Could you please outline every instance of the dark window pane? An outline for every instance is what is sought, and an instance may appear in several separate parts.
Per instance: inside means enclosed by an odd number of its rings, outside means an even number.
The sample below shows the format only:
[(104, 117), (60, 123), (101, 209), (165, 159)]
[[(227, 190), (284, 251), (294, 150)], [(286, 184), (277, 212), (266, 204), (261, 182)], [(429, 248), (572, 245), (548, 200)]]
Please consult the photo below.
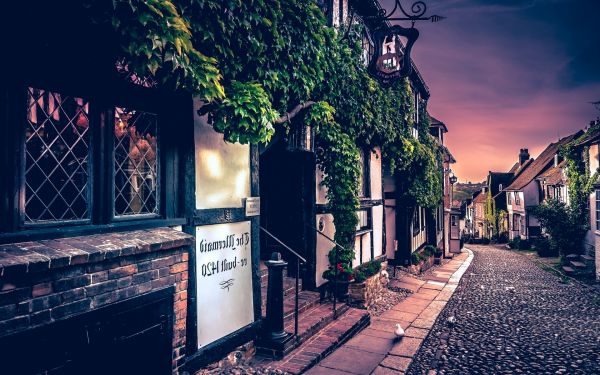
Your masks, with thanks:
[(158, 214), (158, 181), (157, 116), (153, 114), (126, 108), (116, 107), (115, 112), (114, 144), (115, 205), (114, 210), (115, 216), (120, 216), (140, 214)]
[(89, 219), (88, 184), (88, 165), (90, 138), (88, 114), (89, 110), (89, 103), (83, 99), (39, 89), (28, 88), (27, 120), (25, 142), (25, 223), (34, 223), (53, 221), (63, 221)]

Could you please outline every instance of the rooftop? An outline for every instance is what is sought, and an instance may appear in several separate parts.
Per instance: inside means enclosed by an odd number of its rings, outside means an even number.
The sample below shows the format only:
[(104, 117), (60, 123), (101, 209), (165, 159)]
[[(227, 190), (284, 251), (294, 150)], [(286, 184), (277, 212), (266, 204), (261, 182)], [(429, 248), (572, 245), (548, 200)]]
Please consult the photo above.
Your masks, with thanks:
[(565, 145), (582, 135), (582, 130), (576, 133), (561, 139), (558, 142), (552, 143), (532, 162), (525, 166), (506, 190), (514, 191), (522, 189), (542, 173), (546, 171), (553, 161), (554, 157), (558, 152), (561, 146)]
[(539, 175), (538, 180), (543, 181), (548, 185), (559, 185), (564, 184), (565, 180), (563, 172), (566, 163), (563, 159), (557, 166), (553, 166), (543, 173)]

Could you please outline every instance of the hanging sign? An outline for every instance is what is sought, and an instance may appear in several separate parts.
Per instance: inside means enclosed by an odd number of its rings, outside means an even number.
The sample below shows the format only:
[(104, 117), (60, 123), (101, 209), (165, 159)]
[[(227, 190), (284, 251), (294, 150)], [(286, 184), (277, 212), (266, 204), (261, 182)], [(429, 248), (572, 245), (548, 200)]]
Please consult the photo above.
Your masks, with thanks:
[[(413, 46), (419, 35), (418, 30), (413, 27), (409, 28), (405, 28), (398, 25), (376, 29), (373, 33), (373, 39), (375, 44), (375, 48), (369, 66), (369, 72), (384, 86), (389, 86), (399, 79), (409, 76), (412, 71), (412, 63), (410, 55)], [(405, 46), (402, 46), (398, 40), (399, 36), (405, 37), (407, 41)], [(393, 48), (393, 52), (384, 49), (387, 44), (393, 44)], [(388, 46), (391, 50), (392, 46)]]
[(251, 244), (251, 226), (249, 221), (242, 222), (202, 226), (196, 227), (196, 260), (197, 326), (198, 348), (205, 346), (254, 322), (254, 313), (252, 279)]

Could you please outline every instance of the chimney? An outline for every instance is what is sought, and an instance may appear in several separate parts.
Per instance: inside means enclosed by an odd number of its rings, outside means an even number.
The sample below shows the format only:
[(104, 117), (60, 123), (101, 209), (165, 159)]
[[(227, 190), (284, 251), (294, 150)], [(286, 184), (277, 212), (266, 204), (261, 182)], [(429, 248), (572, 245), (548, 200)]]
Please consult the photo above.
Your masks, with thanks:
[(529, 161), (530, 156), (527, 148), (523, 148), (525, 149), (520, 149), (519, 158), (519, 164), (522, 166), (528, 159)]
[(554, 167), (557, 167), (559, 163), (559, 156), (560, 155), (556, 154), (554, 156)]

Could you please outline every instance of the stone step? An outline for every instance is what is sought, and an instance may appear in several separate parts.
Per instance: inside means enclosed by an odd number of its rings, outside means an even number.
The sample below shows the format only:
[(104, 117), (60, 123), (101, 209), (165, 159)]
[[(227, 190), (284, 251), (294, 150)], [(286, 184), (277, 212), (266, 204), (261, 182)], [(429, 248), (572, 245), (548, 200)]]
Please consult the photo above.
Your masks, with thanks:
[[(305, 311), (310, 309), (318, 304), (320, 299), (320, 295), (318, 292), (306, 291), (300, 291), (298, 295), (298, 310), (300, 314)], [(288, 324), (294, 320), (295, 300), (295, 293), (290, 293), (284, 297), (284, 324)], [(266, 315), (266, 296), (263, 301), (262, 308), (262, 316), (265, 317)], [(265, 296), (267, 291), (264, 291)]]
[(592, 263), (592, 265), (595, 261), (595, 258), (589, 255), (581, 255), (580, 258), (586, 263)]
[(565, 273), (565, 274), (570, 275), (572, 275), (576, 272), (575, 271), (572, 267), (566, 266), (562, 266), (562, 268)]
[(579, 255), (577, 254), (569, 254), (566, 256), (567, 260), (571, 261), (575, 261), (579, 260)]
[(333, 321), (333, 313), (331, 304), (323, 304), (301, 315), (302, 319), (299, 329), (299, 346), (293, 348), (282, 360), (273, 360), (263, 355), (257, 356), (255, 366), (264, 368), (268, 367), (275, 371), (279, 370), (286, 373), (301, 374), (319, 362), (369, 324), (370, 316), (366, 310), (350, 308), (346, 305), (341, 305), (338, 311), (338, 318)]
[[(260, 339), (257, 343), (257, 347), (260, 353), (272, 360), (275, 359), (281, 359), (284, 355), (288, 353), (315, 334), (332, 321), (334, 316), (333, 307), (331, 303), (326, 303), (322, 304), (317, 304), (307, 309), (299, 311), (298, 328), (298, 335), (296, 339), (287, 343), (283, 346), (276, 350), (261, 347)], [(291, 316), (284, 321), (284, 330), (289, 334), (295, 333), (295, 323), (292, 308)], [(337, 311), (337, 316), (339, 316), (348, 310), (348, 305), (339, 303), (336, 307)]]
[(570, 264), (573, 267), (579, 269), (586, 268), (586, 264), (582, 262), (578, 261), (571, 261)]
[[(284, 296), (286, 296), (291, 295), (295, 293), (296, 286), (296, 282), (295, 278), (286, 277), (285, 276), (283, 280)], [(264, 284), (266, 285), (261, 285), (261, 296), (263, 300), (266, 300), (268, 285), (268, 283)], [(299, 285), (299, 289), (301, 292), (302, 288), (302, 279), (298, 279)]]

